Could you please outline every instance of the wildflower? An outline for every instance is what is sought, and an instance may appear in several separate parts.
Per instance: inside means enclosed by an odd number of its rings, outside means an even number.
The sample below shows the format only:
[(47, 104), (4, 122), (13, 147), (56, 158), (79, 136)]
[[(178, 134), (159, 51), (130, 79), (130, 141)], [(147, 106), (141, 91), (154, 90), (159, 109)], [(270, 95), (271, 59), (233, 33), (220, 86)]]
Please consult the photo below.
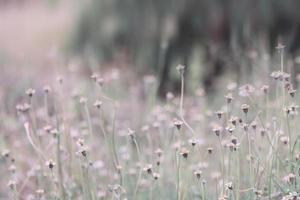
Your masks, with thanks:
[(95, 73), (94, 72), (91, 76), (91, 79), (96, 82), (99, 77), (99, 75)]
[(16, 182), (12, 180), (11, 179), (8, 183), (8, 187), (13, 190), (15, 190), (16, 186)]
[(269, 86), (268, 85), (264, 85), (261, 87), (261, 91), (262, 90), (264, 94), (267, 94), (269, 90)]
[(87, 98), (83, 97), (82, 96), (79, 100), (79, 103), (82, 104), (86, 104), (87, 102)]
[(9, 170), (13, 175), (16, 171), (16, 166), (12, 164), (12, 165), (9, 166)]
[(248, 113), (250, 106), (247, 104), (242, 104), (241, 107), (242, 111), (246, 114)]
[(219, 120), (220, 119), (221, 119), (223, 114), (225, 113), (222, 111), (217, 111), (215, 112)]
[(51, 160), (49, 160), (46, 162), (46, 166), (51, 170), (53, 169), (56, 164), (54, 164), (56, 163)]
[(229, 190), (233, 190), (233, 183), (231, 182), (229, 182), (225, 184), (225, 187)]
[(10, 151), (8, 149), (4, 149), (1, 154), (2, 154), (2, 157), (7, 158), (10, 156)]
[(266, 130), (263, 128), (261, 128), (260, 131), (261, 136), (264, 137), (265, 136)]
[(281, 43), (280, 44), (279, 42), (275, 48), (279, 51), (280, 51), (284, 50), (285, 46)]
[(182, 65), (178, 65), (176, 68), (181, 74), (184, 73), (185, 68), (186, 67)]
[(22, 105), (20, 105), (20, 104), (16, 106), (17, 111), (20, 112), (24, 113), (28, 112), (31, 107), (29, 104), (25, 103)]
[(33, 97), (34, 93), (35, 95), (35, 90), (31, 88), (29, 88), (26, 92), (26, 93), (30, 98)]
[(187, 141), (193, 146), (195, 146), (198, 142), (198, 140), (194, 138), (191, 138)]
[(170, 101), (174, 98), (174, 94), (171, 92), (167, 92), (166, 97), (168, 101)]
[(183, 122), (179, 120), (175, 119), (174, 122), (174, 124), (178, 130), (180, 130), (183, 124)]
[(253, 93), (255, 90), (255, 89), (252, 85), (248, 84), (244, 85), (239, 88), (239, 95), (245, 97), (250, 96), (252, 92)]
[(35, 191), (37, 192), (36, 193), (40, 199), (43, 195), (44, 193), (44, 190), (43, 189), (39, 189)]
[(232, 126), (227, 126), (226, 129), (231, 135), (235, 129), (235, 127), (231, 125)]
[(87, 157), (88, 152), (88, 148), (84, 146), (80, 147), (79, 151), (77, 153), (81, 154), (83, 157)]
[(288, 90), (289, 95), (292, 97), (294, 97), (296, 92), (296, 90), (292, 88)]
[(196, 170), (195, 172), (194, 170), (194, 174), (198, 180), (199, 178), (200, 180), (202, 173), (202, 171), (200, 170)]
[(63, 83), (63, 78), (60, 76), (59, 75), (56, 79), (60, 85), (61, 84)]
[(235, 126), (236, 126), (238, 119), (237, 117), (233, 116), (228, 120)]
[(222, 127), (218, 126), (217, 126), (213, 128), (213, 131), (216, 135), (217, 136), (219, 137), (222, 130)]
[(285, 145), (287, 145), (289, 141), (289, 138), (285, 136), (281, 137), (280, 136), (280, 141)]
[(52, 129), (50, 132), (53, 136), (55, 139), (57, 137), (59, 133), (57, 129)]
[(261, 190), (256, 189), (255, 188), (254, 193), (257, 197), (261, 197), (263, 193), (263, 191)]
[(227, 93), (229, 94), (225, 95), (226, 100), (227, 104), (230, 104), (234, 98), (233, 97), (232, 93)]
[(227, 89), (230, 91), (234, 91), (236, 89), (237, 85), (237, 83), (236, 82), (232, 82), (227, 85)]
[(160, 174), (155, 172), (153, 173), (153, 177), (156, 181), (157, 180), (160, 178)]
[(255, 120), (253, 121), (252, 122), (250, 125), (254, 131), (255, 129), (256, 131), (257, 126), (257, 122)]
[(143, 169), (143, 171), (147, 172), (148, 174), (152, 174), (153, 170), (152, 172), (152, 164), (147, 164)]
[(231, 141), (235, 146), (238, 142), (238, 140), (235, 136), (231, 136)]
[(102, 101), (98, 100), (97, 99), (93, 105), (98, 109), (100, 109), (102, 104)]
[(181, 155), (185, 158), (188, 158), (189, 151), (187, 150), (189, 149), (187, 149), (183, 147), (182, 149), (181, 147), (180, 154)]
[(104, 84), (104, 79), (100, 77), (98, 77), (96, 81), (99, 86), (102, 87)]
[(44, 131), (48, 132), (46, 133), (51, 133), (52, 127), (53, 126), (47, 125), (43, 127)]
[(46, 94), (48, 94), (52, 91), (51, 90), (50, 86), (45, 86), (44, 85), (43, 90)]
[(283, 177), (283, 181), (286, 183), (292, 184), (295, 180), (296, 176), (295, 174), (291, 173)]
[(128, 136), (130, 136), (133, 140), (135, 132), (135, 131), (129, 128), (128, 129)]
[(212, 147), (208, 147), (207, 150), (209, 154), (212, 154), (213, 150), (213, 148)]
[(160, 148), (157, 148), (155, 151), (155, 155), (156, 153), (158, 157), (162, 157), (161, 156), (163, 152)]

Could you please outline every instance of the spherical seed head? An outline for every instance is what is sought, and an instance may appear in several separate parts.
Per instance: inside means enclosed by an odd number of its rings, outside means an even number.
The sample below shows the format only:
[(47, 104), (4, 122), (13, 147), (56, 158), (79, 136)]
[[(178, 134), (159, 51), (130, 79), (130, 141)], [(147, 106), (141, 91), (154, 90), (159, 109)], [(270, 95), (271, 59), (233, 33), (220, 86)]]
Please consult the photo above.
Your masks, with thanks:
[(181, 74), (184, 73), (185, 68), (186, 67), (182, 65), (178, 65), (176, 68)]
[(181, 154), (184, 158), (188, 158), (189, 150), (184, 147), (180, 149), (180, 156)]
[(175, 127), (179, 130), (180, 130), (183, 124), (183, 122), (181, 120), (175, 119), (174, 122)]
[(26, 89), (26, 93), (30, 98), (35, 94), (35, 90), (31, 88), (30, 87), (27, 91)]
[(98, 109), (100, 109), (102, 104), (102, 101), (98, 100), (96, 100), (94, 104), (94, 106)]
[(56, 163), (51, 160), (50, 160), (46, 162), (46, 166), (51, 170), (53, 169), (56, 164), (54, 164)]
[(242, 111), (246, 114), (248, 113), (250, 106), (247, 104), (242, 104), (241, 107)]

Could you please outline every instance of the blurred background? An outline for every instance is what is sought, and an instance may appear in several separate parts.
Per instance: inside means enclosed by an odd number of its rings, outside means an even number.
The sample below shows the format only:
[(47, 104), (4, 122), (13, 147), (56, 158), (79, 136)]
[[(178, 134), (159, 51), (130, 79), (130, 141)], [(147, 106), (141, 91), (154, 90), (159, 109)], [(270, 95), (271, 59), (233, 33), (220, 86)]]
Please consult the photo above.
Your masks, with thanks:
[(21, 91), (29, 85), (33, 85), (36, 81), (45, 83), (58, 74), (76, 71), (81, 75), (89, 75), (95, 71), (103, 72), (116, 69), (129, 74), (136, 80), (150, 74), (157, 78), (157, 93), (160, 97), (164, 97), (167, 91), (178, 91), (179, 79), (175, 69), (179, 63), (187, 66), (186, 76), (188, 80), (187, 91), (192, 91), (199, 86), (209, 93), (213, 93), (221, 84), (225, 76), (236, 82), (247, 82), (253, 80), (253, 75), (266, 76), (278, 68), (278, 54), (275, 48), (279, 42), (285, 45), (285, 52), (287, 71), (292, 73), (293, 80), (297, 82), (297, 76), (299, 72), (298, 55), (300, 44), (300, 1), (294, 0), (165, 0), (51, 0), (0, 0), (0, 43), (1, 93), (12, 89)]

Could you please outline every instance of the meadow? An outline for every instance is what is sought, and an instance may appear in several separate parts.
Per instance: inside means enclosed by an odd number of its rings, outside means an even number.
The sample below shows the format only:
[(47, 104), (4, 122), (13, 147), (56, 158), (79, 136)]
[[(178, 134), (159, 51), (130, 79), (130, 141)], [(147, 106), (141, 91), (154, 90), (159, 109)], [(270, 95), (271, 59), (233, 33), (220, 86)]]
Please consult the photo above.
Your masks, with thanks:
[(26, 89), (16, 105), (10, 108), (3, 108), (1, 114), (1, 130), (0, 191), (1, 199), (75, 200), (126, 199), (130, 200), (147, 199), (151, 200), (162, 199), (217, 199), (221, 200), (230, 199), (275, 199), (290, 200), (299, 199), (300, 183), (300, 145), (298, 105), (299, 97), (295, 89), (299, 80), (292, 81), (284, 57), (283, 46), (278, 48), (279, 58), (274, 71), (269, 72), (267, 76), (259, 80), (253, 79), (253, 83), (238, 83), (231, 81), (221, 85), (222, 90), (215, 93), (210, 98), (217, 99), (213, 105), (204, 90), (200, 87), (190, 93), (185, 92), (185, 86), (190, 80), (184, 78), (185, 66), (179, 65), (174, 70), (180, 78), (181, 89), (179, 94), (167, 93), (165, 101), (156, 97), (157, 81), (156, 76), (146, 76), (128, 86), (128, 79), (133, 78), (121, 70), (113, 69), (106, 73), (95, 72), (86, 76), (77, 76), (69, 72), (58, 77), (47, 85), (37, 84), (36, 88)]

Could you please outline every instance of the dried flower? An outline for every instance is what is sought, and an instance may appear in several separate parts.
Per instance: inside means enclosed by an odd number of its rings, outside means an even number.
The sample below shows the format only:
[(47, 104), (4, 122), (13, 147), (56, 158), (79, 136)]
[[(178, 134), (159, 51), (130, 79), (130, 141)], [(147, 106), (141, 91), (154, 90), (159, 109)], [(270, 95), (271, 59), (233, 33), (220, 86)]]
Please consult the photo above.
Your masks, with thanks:
[(174, 124), (178, 130), (180, 130), (183, 124), (183, 122), (179, 120), (175, 119), (174, 122)]
[(153, 173), (153, 177), (156, 181), (157, 180), (160, 178), (160, 174), (155, 172)]
[(212, 154), (213, 150), (213, 148), (212, 147), (208, 147), (207, 150), (209, 154)]
[(152, 172), (152, 164), (148, 164), (142, 169), (149, 174), (152, 174), (153, 170)]
[(35, 94), (35, 90), (31, 88), (29, 88), (26, 92), (26, 93), (30, 98)]
[(53, 169), (56, 164), (55, 165), (55, 161), (54, 163), (51, 159), (46, 162), (46, 166), (51, 170)]
[(233, 97), (232, 93), (227, 93), (229, 94), (225, 95), (226, 100), (227, 104), (230, 104), (234, 98)]
[(49, 94), (51, 91), (51, 87), (49, 86), (45, 86), (44, 85), (43, 90), (46, 94)]
[(98, 109), (100, 109), (102, 104), (102, 101), (98, 100), (97, 99), (93, 105)]
[(246, 114), (248, 113), (250, 106), (247, 104), (242, 104), (241, 107), (242, 111)]
[(194, 174), (198, 180), (199, 178), (200, 180), (202, 173), (202, 171), (200, 170), (196, 170), (195, 169)]
[(183, 147), (183, 148), (180, 149), (180, 156), (181, 154), (184, 158), (188, 158), (189, 150)]

